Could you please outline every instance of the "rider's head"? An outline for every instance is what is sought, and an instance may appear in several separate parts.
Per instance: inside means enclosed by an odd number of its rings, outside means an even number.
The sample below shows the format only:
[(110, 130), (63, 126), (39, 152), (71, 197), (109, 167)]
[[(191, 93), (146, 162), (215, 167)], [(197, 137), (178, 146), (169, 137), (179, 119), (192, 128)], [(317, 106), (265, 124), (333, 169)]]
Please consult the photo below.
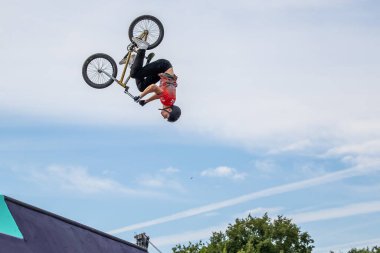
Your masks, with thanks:
[(180, 118), (181, 114), (181, 109), (177, 106), (173, 105), (173, 106), (160, 109), (161, 111), (161, 115), (162, 115), (164, 119), (166, 119), (170, 122), (174, 122), (178, 120)]

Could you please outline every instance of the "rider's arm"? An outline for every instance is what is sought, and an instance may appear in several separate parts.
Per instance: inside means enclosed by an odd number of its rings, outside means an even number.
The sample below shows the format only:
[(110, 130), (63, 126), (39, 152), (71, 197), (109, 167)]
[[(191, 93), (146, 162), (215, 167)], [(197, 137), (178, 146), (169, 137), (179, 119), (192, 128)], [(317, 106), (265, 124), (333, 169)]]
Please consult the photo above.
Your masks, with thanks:
[(155, 95), (160, 95), (162, 93), (162, 89), (156, 85), (154, 84), (149, 85), (140, 95), (140, 98), (142, 98), (148, 94), (153, 92), (157, 94)]
[(148, 103), (152, 101), (160, 98), (162, 91), (162, 89), (156, 85), (155, 84), (151, 84), (140, 94), (140, 98), (142, 98), (148, 94), (155, 92), (153, 93), (157, 93), (146, 100), (145, 99), (145, 103)]
[(145, 103), (148, 103), (154, 100), (159, 99), (161, 95), (156, 94), (154, 95), (149, 98), (145, 100)]

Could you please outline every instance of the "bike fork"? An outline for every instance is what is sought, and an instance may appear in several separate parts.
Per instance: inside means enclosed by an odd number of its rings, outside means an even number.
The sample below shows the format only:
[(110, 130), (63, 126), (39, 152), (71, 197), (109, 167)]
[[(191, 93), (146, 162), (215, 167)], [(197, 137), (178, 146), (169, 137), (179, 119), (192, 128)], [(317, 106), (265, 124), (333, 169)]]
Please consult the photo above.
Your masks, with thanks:
[(126, 86), (124, 93), (131, 97), (133, 100), (134, 98), (134, 97), (128, 90), (130, 89), (128, 88), (130, 87)]
[[(131, 97), (133, 100), (134, 98), (134, 97), (129, 91), (129, 87), (124, 84), (119, 82), (119, 80), (118, 80), (114, 77), (108, 73), (104, 71), (101, 69), (98, 70), (99, 73), (103, 73), (116, 82), (123, 86), (125, 89), (124, 93)], [(130, 75), (127, 79), (127, 82), (130, 78)]]

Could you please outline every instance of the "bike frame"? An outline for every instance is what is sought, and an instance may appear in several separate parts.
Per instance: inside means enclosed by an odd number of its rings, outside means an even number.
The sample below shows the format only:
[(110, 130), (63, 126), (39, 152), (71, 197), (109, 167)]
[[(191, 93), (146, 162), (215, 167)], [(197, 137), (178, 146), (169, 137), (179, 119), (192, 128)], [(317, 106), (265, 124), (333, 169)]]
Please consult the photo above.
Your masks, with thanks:
[[(97, 70), (101, 73), (103, 73), (116, 82), (125, 89), (125, 93), (131, 97), (131, 98), (135, 98), (134, 97), (128, 90), (129, 90), (129, 86), (127, 86), (127, 84), (130, 79), (130, 74), (126, 79), (124, 83), (124, 80), (125, 76), (127, 68), (128, 68), (128, 64), (131, 58), (132, 52), (134, 52), (133, 49), (128, 49), (128, 52), (126, 56), (126, 60), (125, 65), (123, 69), (122, 74), (119, 80), (116, 78), (115, 78), (110, 74), (102, 70)], [(138, 38), (146, 41), (148, 36), (148, 31), (144, 31)]]
[[(133, 51), (131, 50), (130, 50), (127, 55), (126, 63), (125, 64), (120, 80), (119, 80), (116, 82), (124, 88), (125, 88), (129, 87), (126, 85), (130, 78), (130, 76), (127, 77), (124, 83), (124, 80), (125, 76), (127, 68), (128, 68), (128, 64), (129, 62)], [(147, 40), (148, 32), (149, 31), (144, 31), (138, 38), (142, 39), (146, 41)]]

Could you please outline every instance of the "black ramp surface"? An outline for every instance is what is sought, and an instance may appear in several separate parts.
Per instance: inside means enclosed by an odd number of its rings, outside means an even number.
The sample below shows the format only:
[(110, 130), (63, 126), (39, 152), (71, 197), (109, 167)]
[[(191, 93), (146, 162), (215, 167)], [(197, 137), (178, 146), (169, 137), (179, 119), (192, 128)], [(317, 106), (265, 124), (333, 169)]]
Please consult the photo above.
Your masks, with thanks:
[(75, 222), (7, 197), (5, 197), (6, 203), (24, 238), (22, 239), (2, 234), (0, 234), (0, 253), (146, 253), (146, 250), (126, 241), (120, 239), (99, 231)]

